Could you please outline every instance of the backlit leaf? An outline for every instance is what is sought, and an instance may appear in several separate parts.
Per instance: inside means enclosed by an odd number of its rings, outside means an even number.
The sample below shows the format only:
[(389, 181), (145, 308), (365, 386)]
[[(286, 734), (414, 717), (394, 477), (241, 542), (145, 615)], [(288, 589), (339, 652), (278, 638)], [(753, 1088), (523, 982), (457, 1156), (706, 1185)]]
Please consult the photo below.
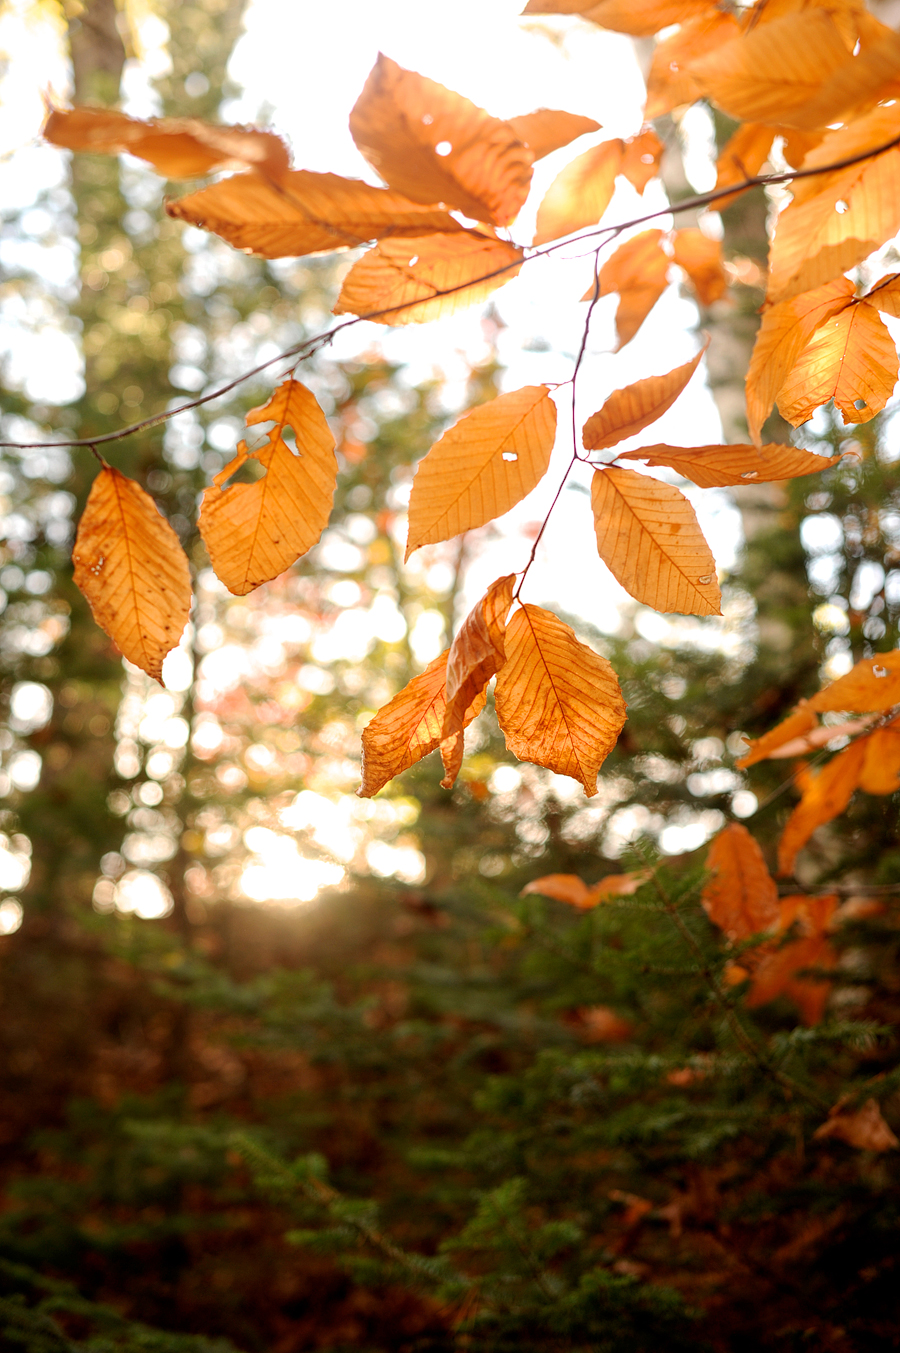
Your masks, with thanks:
[(257, 173), (237, 174), (209, 187), (166, 204), (167, 214), (218, 234), (234, 247), (271, 259), (356, 247), (377, 238), (418, 236), (430, 232), (453, 232), (462, 230), (448, 213), (434, 206), (424, 207), (394, 192), (333, 174), (292, 170), (276, 186)]
[(644, 460), (650, 466), (667, 466), (701, 487), (734, 486), (785, 480), (819, 472), (839, 462), (841, 456), (825, 457), (790, 446), (771, 444), (762, 447), (734, 444), (691, 448), (656, 445), (622, 453), (619, 458), (625, 460)]
[(457, 234), (435, 234), (413, 239), (383, 240), (354, 263), (345, 279), (333, 313), (361, 315), (390, 326), (433, 321), (483, 301), (517, 274), (524, 253), (518, 247), (475, 231), (463, 231)]
[(644, 111), (644, 120), (652, 120), (679, 107), (692, 103), (701, 97), (701, 91), (691, 72), (691, 63), (702, 56), (713, 52), (740, 34), (740, 28), (733, 15), (708, 6), (700, 16), (686, 21), (676, 33), (658, 43), (653, 53), (647, 80), (647, 98)]
[(625, 720), (625, 706), (616, 676), (609, 662), (578, 640), (571, 628), (549, 612), (537, 606), (525, 605), (513, 614), (506, 628), (506, 662), (498, 673), (495, 692), (497, 717), (508, 747), (520, 760), (532, 762), (580, 781), (589, 797), (596, 794), (598, 769), (615, 744)]
[(716, 836), (707, 855), (706, 868), (710, 875), (701, 892), (701, 902), (711, 921), (733, 941), (742, 941), (758, 933), (775, 927), (780, 915), (777, 887), (768, 870), (760, 847), (747, 828), (738, 823), (731, 823)]
[(738, 768), (743, 769), (768, 758), (779, 747), (801, 736), (817, 726), (816, 714), (810, 709), (807, 701), (801, 700), (792, 712), (773, 729), (758, 739), (750, 740), (748, 750), (735, 763)]
[(875, 307), (862, 300), (822, 323), (798, 358), (776, 399), (781, 415), (794, 426), (804, 423), (817, 408), (833, 399), (846, 424), (867, 422), (884, 408), (892, 393), (898, 377), (898, 355), (893, 339)]
[[(333, 436), (314, 396), (300, 383), (291, 378), (278, 386), (268, 402), (246, 414), (247, 426), (269, 421), (277, 423), (264, 446), (250, 454), (240, 441), (236, 458), (215, 477), (214, 484), (204, 492), (198, 524), (215, 572), (233, 594), (243, 595), (284, 571), (317, 542), (328, 521), (331, 510), (337, 471)], [(266, 466), (266, 475), (254, 482), (222, 487), (251, 458)], [(286, 426), (292, 427), (298, 454), (293, 453), (283, 438)]]
[(866, 293), (865, 299), (880, 311), (896, 318), (900, 318), (900, 273), (890, 274), (882, 279)]
[(805, 782), (801, 799), (789, 818), (779, 842), (778, 853), (779, 873), (784, 876), (791, 875), (797, 854), (818, 827), (830, 821), (845, 809), (857, 785), (865, 754), (864, 739), (852, 743), (819, 771), (811, 773)]
[(420, 203), (443, 202), (473, 218), (496, 225), (507, 225), (514, 219), (527, 196), (531, 180), (533, 156), (509, 123), (496, 119), (464, 97), (427, 78), (403, 68), (381, 53), (350, 115), (350, 131), (357, 146), (389, 186)]
[(900, 1148), (900, 1142), (883, 1117), (878, 1102), (871, 1097), (860, 1108), (852, 1109), (847, 1100), (843, 1099), (830, 1110), (828, 1119), (812, 1135), (818, 1140), (833, 1138), (840, 1140), (857, 1149), (878, 1152)]
[(867, 793), (875, 795), (888, 795), (900, 790), (900, 723), (896, 721), (872, 732), (865, 740), (865, 756), (857, 787)]
[(582, 910), (588, 910), (615, 896), (634, 895), (648, 876), (644, 870), (631, 873), (605, 876), (597, 884), (588, 886), (578, 876), (566, 874), (554, 874), (545, 876), (529, 883), (521, 891), (520, 896), (535, 894), (552, 898)]
[(496, 580), (469, 614), (455, 637), (449, 652), (446, 673), (446, 710), (443, 731), (444, 738), (462, 731), (464, 716), (475, 697), (480, 694), (505, 661), (505, 645), (506, 617), (512, 603), (515, 574), (510, 574)]
[(808, 701), (810, 709), (821, 712), (830, 711), (878, 712), (887, 710), (900, 702), (900, 649), (861, 660), (846, 674), (823, 688)]
[[(746, 123), (738, 128), (720, 152), (717, 162), (717, 177), (715, 186), (717, 190), (758, 175), (769, 154), (775, 134), (775, 128), (755, 123)], [(736, 193), (716, 200), (714, 204), (716, 210), (722, 211), (742, 194)]]
[(578, 14), (604, 28), (636, 36), (650, 37), (661, 29), (697, 16), (711, 14), (716, 9), (715, 0), (528, 0), (523, 14)]
[(813, 130), (840, 121), (849, 122), (869, 111), (884, 98), (897, 92), (900, 75), (900, 38), (887, 27), (879, 25), (884, 30), (878, 37), (831, 73), (806, 103), (792, 110), (787, 120), (791, 126)]
[(804, 757), (811, 751), (816, 750), (838, 739), (845, 742), (858, 733), (868, 731), (877, 715), (869, 714), (857, 720), (844, 722), (838, 725), (818, 725), (807, 732), (794, 738), (773, 750), (769, 755), (769, 759), (782, 759)]
[(552, 182), (539, 207), (533, 244), (540, 245), (598, 223), (612, 198), (616, 177), (622, 165), (623, 141), (615, 139), (588, 150), (567, 165)]
[(663, 612), (676, 612), (703, 615), (720, 615), (721, 600), (713, 555), (701, 531), (691, 504), (677, 488), (636, 472), (612, 466), (595, 472), (592, 483), (592, 501), (599, 554), (623, 587), (639, 601)]
[(105, 463), (93, 484), (78, 529), (73, 550), (74, 580), (88, 601), (96, 621), (115, 642), (123, 656), (160, 682), (163, 657), (178, 644), (191, 611), (191, 586), (188, 562), (177, 536), (152, 499), (139, 485)]
[(709, 306), (723, 295), (727, 289), (728, 279), (724, 269), (720, 242), (708, 237), (698, 228), (691, 227), (675, 231), (673, 246), (674, 262), (684, 269), (702, 305)]
[(622, 440), (635, 435), (662, 416), (672, 405), (686, 387), (706, 350), (706, 343), (693, 359), (662, 376), (645, 378), (612, 393), (600, 410), (588, 419), (583, 428), (583, 446), (592, 451), (610, 447)]
[(482, 525), (506, 512), (535, 487), (547, 470), (555, 437), (556, 409), (545, 386), (530, 386), (498, 397), (469, 411), (440, 438), (418, 465), (409, 503), (409, 535), (406, 557), (422, 545), (440, 541)]
[[(599, 295), (618, 293), (620, 297), (616, 315), (616, 326), (620, 348), (630, 341), (667, 286), (670, 260), (661, 247), (662, 230), (652, 229), (641, 233), (620, 246), (601, 268), (599, 274)], [(589, 299), (593, 294), (592, 287), (583, 299)]]
[(540, 109), (533, 112), (507, 119), (517, 137), (528, 146), (535, 161), (567, 145), (582, 135), (600, 130), (600, 124), (593, 119), (559, 110)]
[(652, 178), (658, 175), (660, 161), (666, 147), (652, 128), (648, 128), (639, 134), (625, 141), (623, 157), (620, 172), (641, 195)]

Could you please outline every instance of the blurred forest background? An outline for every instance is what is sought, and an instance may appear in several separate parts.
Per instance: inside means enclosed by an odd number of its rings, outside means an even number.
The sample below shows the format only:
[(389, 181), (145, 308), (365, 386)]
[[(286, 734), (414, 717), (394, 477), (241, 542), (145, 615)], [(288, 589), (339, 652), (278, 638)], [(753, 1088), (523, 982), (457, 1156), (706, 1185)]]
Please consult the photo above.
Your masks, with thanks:
[[(897, 646), (900, 620), (900, 467), (887, 415), (852, 432), (865, 457), (779, 491), (741, 490), (746, 547), (724, 587), (731, 622), (723, 643), (700, 621), (655, 646), (627, 614), (614, 637), (573, 622), (619, 671), (630, 717), (593, 801), (569, 793), (559, 778), (513, 761), (493, 727), (479, 719), (459, 783), (448, 796), (431, 757), (372, 802), (355, 799), (360, 726), (449, 640), (470, 545), (429, 547), (417, 566), (402, 569), (403, 513), (414, 463), (449, 421), (437, 382), (412, 388), (384, 358), (338, 364), (325, 353), (303, 372), (339, 432), (340, 484), (327, 536), (293, 571), (246, 599), (232, 599), (210, 573), (192, 523), (197, 493), (231, 454), (245, 413), (269, 394), (265, 378), (116, 446), (116, 461), (161, 503), (198, 568), (198, 608), (163, 690), (120, 660), (71, 581), (70, 543), (96, 467), (87, 454), (12, 452), (2, 462), (0, 877), (0, 1348), (30, 1353), (357, 1350), (878, 1350), (898, 1347), (898, 1156), (810, 1136), (841, 1097), (878, 1098), (887, 1121), (900, 1124), (896, 1036), (900, 1005), (896, 898), (900, 872), (894, 800), (864, 796), (806, 852), (802, 882), (840, 895), (839, 957), (825, 1019), (812, 1025), (786, 996), (750, 1012), (721, 998), (726, 946), (699, 906), (704, 851), (667, 856), (654, 885), (585, 913), (519, 890), (552, 871), (595, 879), (655, 862), (666, 829), (692, 827), (695, 843), (742, 817), (769, 854), (795, 797), (783, 762), (735, 771), (741, 748), (853, 659)], [(6, 267), (0, 301), (8, 323), (53, 319), (80, 339), (86, 393), (66, 405), (35, 404), (9, 379), (1, 389), (5, 439), (98, 435), (230, 378), (324, 325), (335, 291), (331, 260), (266, 264), (166, 219), (153, 175), (106, 158), (73, 158), (69, 183), (4, 221), (4, 240), (78, 241), (78, 288), (53, 287), (38, 269)], [(161, 114), (218, 117), (244, 0), (155, 1), (169, 31), (170, 71), (156, 81)], [(65, 0), (76, 103), (117, 103), (130, 35), (113, 0)], [(728, 352), (709, 373), (729, 438), (742, 435), (738, 399), (762, 294), (760, 270), (701, 317)], [(723, 212), (725, 256), (763, 262), (767, 201), (756, 189)], [(501, 371), (491, 360), (470, 372), (468, 405), (494, 396)], [(821, 418), (805, 444), (845, 448), (846, 430)], [(665, 167), (670, 193), (684, 192), (674, 122)]]

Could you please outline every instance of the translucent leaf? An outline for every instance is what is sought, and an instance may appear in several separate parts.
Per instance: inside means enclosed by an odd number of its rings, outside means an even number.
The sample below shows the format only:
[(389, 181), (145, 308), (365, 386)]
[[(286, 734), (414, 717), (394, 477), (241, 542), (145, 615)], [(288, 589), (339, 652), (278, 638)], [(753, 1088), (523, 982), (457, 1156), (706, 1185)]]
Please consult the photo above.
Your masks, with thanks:
[(816, 716), (805, 700), (801, 700), (792, 712), (773, 729), (758, 739), (750, 740), (747, 752), (735, 763), (738, 768), (744, 769), (758, 762), (769, 758), (776, 749), (806, 733), (817, 726)]
[(582, 910), (588, 910), (615, 896), (625, 896), (634, 894), (649, 875), (643, 871), (637, 871), (632, 873), (606, 876), (594, 885), (588, 886), (578, 876), (566, 874), (550, 874), (528, 883), (521, 891), (520, 896), (534, 894), (552, 898)]
[[(337, 472), (334, 437), (314, 396), (300, 382), (290, 379), (277, 387), (268, 403), (247, 413), (247, 426), (273, 420), (276, 424), (263, 447), (249, 454), (244, 442), (239, 443), (237, 457), (215, 477), (214, 484), (204, 492), (198, 523), (215, 573), (234, 595), (243, 595), (284, 571), (317, 542), (330, 517)], [(255, 482), (222, 487), (251, 458), (266, 466), (266, 474)], [(287, 425), (293, 429), (297, 451), (294, 455), (283, 437)]]
[(521, 760), (532, 762), (580, 781), (589, 797), (596, 794), (598, 769), (615, 744), (625, 720), (625, 706), (615, 674), (609, 662), (579, 641), (570, 627), (541, 607), (525, 605), (507, 623), (505, 663), (498, 673), (495, 692), (497, 716), (508, 747)]
[(691, 227), (675, 231), (673, 246), (674, 262), (684, 269), (702, 305), (707, 307), (723, 296), (727, 288), (728, 279), (724, 269), (720, 242), (708, 237), (698, 228)]
[(441, 437), (418, 465), (409, 504), (409, 535), (406, 557), (422, 545), (440, 541), (482, 525), (509, 510), (536, 486), (547, 470), (555, 438), (556, 409), (545, 386), (530, 386), (498, 397), (468, 412)]
[(650, 467), (665, 466), (674, 470), (700, 487), (735, 486), (785, 480), (819, 472), (839, 462), (841, 456), (825, 457), (790, 446), (770, 444), (761, 447), (741, 444), (688, 448), (656, 445), (622, 453), (619, 458), (625, 460), (644, 460)]
[(865, 296), (865, 300), (881, 312), (900, 319), (900, 273), (893, 273), (880, 280)]
[(818, 827), (830, 821), (845, 809), (857, 785), (865, 754), (865, 739), (852, 743), (818, 772), (812, 772), (805, 780), (801, 799), (789, 818), (781, 837), (778, 849), (779, 873), (783, 876), (791, 875), (797, 854)]
[(528, 146), (535, 161), (567, 145), (582, 135), (600, 130), (602, 125), (591, 118), (562, 111), (542, 108), (531, 113), (517, 116), (507, 120), (517, 137)]
[(592, 501), (599, 554), (619, 582), (635, 599), (660, 611), (707, 615), (720, 615), (721, 598), (716, 577), (715, 561), (689, 502), (677, 488), (631, 470), (609, 467), (595, 472), (592, 483)]
[(191, 590), (189, 564), (177, 536), (152, 499), (139, 485), (105, 463), (93, 484), (78, 529), (73, 551), (74, 581), (90, 604), (95, 620), (115, 642), (123, 656), (160, 682), (163, 657), (177, 645), (191, 613)]
[(644, 120), (653, 120), (680, 107), (693, 103), (701, 96), (701, 90), (691, 74), (691, 62), (706, 54), (714, 51), (740, 34), (740, 28), (734, 16), (715, 9), (708, 9), (700, 16), (686, 21), (676, 33), (658, 43), (653, 53), (647, 80), (647, 98), (644, 111)]
[(715, 0), (528, 0), (523, 14), (578, 14), (603, 28), (636, 36), (649, 37), (666, 27), (701, 15), (712, 14), (716, 9)]
[(620, 172), (641, 195), (650, 181), (659, 174), (659, 164), (665, 149), (664, 144), (652, 128), (647, 128), (639, 134), (625, 141), (623, 157)]
[[(616, 326), (620, 348), (630, 341), (667, 286), (670, 259), (661, 248), (662, 230), (652, 229), (641, 233), (620, 246), (601, 268), (599, 274), (600, 295), (618, 293), (620, 297), (616, 315)], [(590, 299), (594, 293), (592, 286), (582, 299)]]
[(583, 446), (590, 451), (604, 449), (638, 433), (668, 410), (686, 387), (705, 352), (707, 343), (694, 358), (661, 377), (648, 377), (612, 393), (600, 410), (588, 419), (583, 428)]
[(807, 102), (792, 110), (787, 120), (793, 127), (812, 130), (840, 121), (849, 122), (869, 111), (884, 97), (896, 93), (900, 74), (900, 38), (887, 27), (879, 24), (882, 30), (875, 39), (831, 73)]
[(716, 836), (707, 855), (706, 868), (710, 876), (701, 893), (701, 902), (711, 921), (733, 941), (743, 941), (751, 936), (775, 927), (780, 917), (777, 886), (767, 867), (760, 846), (743, 824), (731, 823)]
[(882, 728), (874, 730), (865, 740), (866, 750), (858, 785), (864, 792), (875, 795), (888, 795), (900, 790), (900, 723), (895, 721)]
[[(773, 127), (752, 123), (746, 123), (738, 128), (720, 152), (717, 162), (717, 177), (715, 186), (717, 190), (758, 175), (769, 154), (775, 134)], [(734, 202), (742, 193), (737, 193), (716, 200), (714, 204), (715, 210), (722, 211)]]
[(862, 300), (822, 323), (798, 358), (777, 396), (777, 404), (782, 416), (794, 426), (804, 423), (815, 410), (833, 399), (845, 422), (853, 424), (867, 422), (883, 409), (891, 396), (898, 377), (898, 355), (893, 339), (874, 307)]
[(900, 651), (895, 650), (862, 659), (846, 674), (823, 688), (808, 701), (810, 709), (817, 711), (882, 712), (900, 703)]
[[(512, 602), (515, 574), (510, 574), (496, 580), (466, 618), (450, 647), (446, 671), (446, 709), (443, 728), (444, 739), (462, 733), (465, 715), (476, 696), (483, 694), (488, 682), (505, 662), (505, 643), (506, 617)], [(460, 766), (447, 765), (447, 776), (443, 784), (445, 788), (451, 787)], [(462, 739), (458, 738), (459, 762), (462, 756)]]
[(569, 163), (552, 182), (538, 209), (533, 245), (541, 245), (599, 222), (613, 195), (616, 177), (622, 165), (623, 143), (619, 138), (590, 149)]

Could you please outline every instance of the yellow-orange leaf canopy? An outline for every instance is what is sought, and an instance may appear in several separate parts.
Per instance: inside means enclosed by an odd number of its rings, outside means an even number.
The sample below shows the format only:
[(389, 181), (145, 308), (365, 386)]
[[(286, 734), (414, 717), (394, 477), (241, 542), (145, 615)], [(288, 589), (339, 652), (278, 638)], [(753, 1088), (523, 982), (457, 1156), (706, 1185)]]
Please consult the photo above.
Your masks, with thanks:
[(805, 422), (817, 408), (833, 399), (846, 424), (867, 422), (884, 408), (893, 391), (898, 375), (898, 355), (893, 339), (875, 307), (861, 300), (823, 322), (798, 358), (777, 397), (778, 410), (794, 427)]
[(806, 778), (801, 799), (789, 818), (779, 842), (778, 853), (779, 874), (787, 877), (792, 873), (797, 854), (818, 827), (830, 821), (845, 809), (857, 785), (865, 756), (865, 739), (860, 739), (852, 743), (820, 770), (811, 774)]
[(589, 797), (596, 794), (598, 769), (615, 744), (625, 720), (626, 711), (616, 676), (609, 662), (579, 641), (570, 627), (549, 612), (537, 606), (525, 605), (509, 619), (506, 634), (506, 661), (498, 673), (495, 694), (497, 716), (509, 749), (521, 760), (532, 762), (580, 781)]
[(531, 180), (533, 156), (509, 123), (496, 119), (464, 97), (427, 78), (403, 68), (381, 53), (350, 115), (350, 131), (358, 147), (388, 185), (419, 203), (443, 202), (473, 218), (496, 225), (507, 225), (515, 218), (528, 193)]
[(639, 601), (660, 611), (708, 615), (720, 615), (721, 599), (713, 556), (689, 502), (677, 488), (636, 472), (612, 466), (595, 472), (592, 483), (592, 501), (599, 554), (623, 587)]
[(456, 234), (436, 234), (414, 239), (384, 240), (354, 263), (345, 279), (333, 313), (364, 315), (391, 326), (435, 320), (482, 301), (516, 275), (523, 256), (521, 248), (474, 231), (462, 231)]
[(701, 487), (734, 486), (790, 479), (821, 471), (838, 462), (841, 456), (824, 457), (794, 447), (777, 444), (761, 446), (732, 444), (691, 448), (656, 445), (622, 453), (619, 459), (644, 460), (650, 466), (667, 466)]
[(704, 13), (683, 23), (677, 32), (658, 43), (654, 51), (647, 79), (647, 97), (644, 113), (645, 120), (652, 120), (681, 106), (689, 104), (701, 97), (702, 93), (691, 72), (691, 63), (704, 55), (712, 52), (739, 35), (740, 28), (734, 16), (706, 6)]
[(527, 145), (536, 161), (568, 144), (583, 134), (600, 130), (600, 124), (593, 119), (559, 110), (540, 109), (530, 113), (517, 116), (507, 120), (518, 138)]
[(707, 855), (706, 868), (711, 876), (702, 889), (701, 902), (710, 919), (733, 941), (746, 940), (751, 936), (775, 927), (780, 919), (777, 887), (768, 870), (760, 846), (743, 824), (731, 823), (716, 836)]
[(552, 182), (538, 209), (533, 246), (541, 245), (599, 222), (613, 195), (616, 177), (622, 167), (623, 147), (622, 139), (614, 139), (588, 150), (569, 163)]
[(588, 450), (604, 449), (638, 433), (668, 410), (688, 384), (706, 349), (706, 343), (693, 359), (662, 376), (645, 378), (612, 393), (600, 410), (589, 418), (583, 427), (583, 446)]
[[(337, 471), (333, 436), (314, 396), (300, 383), (290, 378), (277, 388), (268, 402), (246, 414), (247, 426), (272, 420), (276, 423), (265, 446), (249, 454), (241, 441), (236, 458), (215, 477), (214, 484), (203, 495), (198, 523), (215, 573), (234, 595), (243, 595), (280, 574), (316, 543), (327, 524), (332, 504)], [(255, 482), (221, 487), (252, 457), (266, 467), (266, 474)], [(293, 429), (298, 454), (294, 454), (284, 440), (286, 425)]]
[(441, 541), (479, 526), (508, 511), (538, 484), (548, 467), (556, 431), (556, 408), (545, 386), (530, 386), (498, 397), (468, 412), (441, 437), (418, 465), (409, 504), (409, 533), (406, 557), (422, 545)]
[(163, 657), (177, 645), (190, 615), (191, 590), (189, 564), (174, 530), (162, 516), (153, 500), (139, 485), (105, 464), (92, 485), (73, 548), (74, 580), (90, 604), (96, 622), (109, 634), (125, 657), (160, 682)]
[(650, 37), (661, 29), (697, 16), (711, 14), (716, 9), (715, 0), (528, 0), (523, 14), (578, 14), (602, 27), (635, 36)]
[[(616, 315), (616, 326), (620, 349), (632, 338), (666, 287), (670, 260), (661, 247), (662, 230), (651, 229), (634, 237), (618, 248), (602, 267), (599, 274), (599, 295), (619, 293), (620, 299)], [(583, 299), (590, 299), (594, 293), (591, 287)]]
[[(484, 692), (488, 682), (505, 662), (505, 643), (506, 617), (511, 605), (515, 575), (509, 574), (496, 580), (465, 619), (450, 648), (446, 668), (446, 709), (442, 734), (446, 738), (462, 733), (466, 713), (475, 698)], [(447, 765), (447, 787), (451, 787), (459, 767)], [(462, 738), (457, 743), (460, 764), (462, 755)]]
[(900, 702), (900, 649), (861, 659), (848, 673), (823, 688), (808, 701), (809, 708), (815, 711), (881, 712), (891, 708)]

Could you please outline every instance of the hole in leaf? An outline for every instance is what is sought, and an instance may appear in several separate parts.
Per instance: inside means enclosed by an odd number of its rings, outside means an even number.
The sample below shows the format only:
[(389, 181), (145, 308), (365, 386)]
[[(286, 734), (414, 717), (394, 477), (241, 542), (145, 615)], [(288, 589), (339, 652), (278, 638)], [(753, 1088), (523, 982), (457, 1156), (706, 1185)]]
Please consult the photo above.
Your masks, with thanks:
[(874, 677), (879, 678), (886, 678), (889, 674), (888, 669), (882, 666), (877, 665), (873, 665), (872, 672)]
[(649, 165), (654, 163), (654, 158), (652, 154), (648, 153), (643, 153), (640, 158), (640, 161), (642, 164)]
[(412, 267), (417, 263), (419, 259), (419, 255), (415, 253), (408, 261), (408, 266)]
[(504, 461), (513, 462), (517, 461), (518, 457), (517, 453), (513, 452), (502, 452), (502, 458)]
[(424, 125), (431, 125), (434, 119), (432, 115), (428, 113), (423, 115), (421, 120)]
[(453, 148), (452, 143), (445, 140), (436, 144), (435, 149), (436, 154), (440, 156), (445, 157), (451, 153)]
[(754, 470), (750, 470), (745, 472), (741, 472), (741, 478), (750, 480), (758, 477), (758, 471)]
[(849, 209), (849, 204), (846, 200), (840, 199), (835, 203), (835, 211), (839, 214), (845, 214)]
[(697, 580), (699, 584), (704, 585), (709, 584), (712, 580), (712, 575), (702, 575)]
[(860, 398), (854, 401), (854, 409), (861, 410), (866, 408), (867, 404), (865, 400)]

